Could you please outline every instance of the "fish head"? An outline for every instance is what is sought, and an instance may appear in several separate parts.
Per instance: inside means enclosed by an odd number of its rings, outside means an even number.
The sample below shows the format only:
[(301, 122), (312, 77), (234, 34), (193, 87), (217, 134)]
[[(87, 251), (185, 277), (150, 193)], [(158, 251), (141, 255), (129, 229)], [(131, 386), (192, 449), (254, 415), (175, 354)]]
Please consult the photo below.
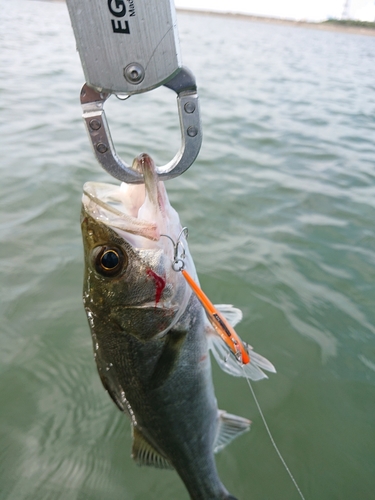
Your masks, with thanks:
[(142, 172), (144, 177), (144, 184), (125, 184), (117, 185), (90, 182), (85, 183), (83, 191), (81, 225), (84, 245), (85, 265), (84, 294), (84, 302), (92, 329), (100, 321), (111, 327), (131, 334), (143, 340), (167, 333), (177, 322), (186, 308), (191, 292), (182, 275), (172, 267), (175, 257), (174, 246), (171, 240), (176, 241), (179, 237), (184, 255), (184, 263), (194, 275), (195, 270), (181, 226), (177, 212), (171, 207), (163, 182), (158, 180), (154, 163), (148, 155), (141, 155), (133, 162), (133, 167)]

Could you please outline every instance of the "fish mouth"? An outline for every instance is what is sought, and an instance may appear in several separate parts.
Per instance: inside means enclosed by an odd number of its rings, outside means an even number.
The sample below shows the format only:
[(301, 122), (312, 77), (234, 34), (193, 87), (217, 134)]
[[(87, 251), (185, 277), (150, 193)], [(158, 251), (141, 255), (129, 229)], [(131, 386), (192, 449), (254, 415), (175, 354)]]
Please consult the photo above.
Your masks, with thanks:
[(84, 184), (82, 202), (87, 213), (96, 220), (101, 222), (106, 225), (124, 232), (144, 237), (153, 240), (158, 240), (160, 236), (156, 222), (144, 220), (134, 216), (136, 211), (136, 204), (131, 200), (139, 200), (144, 194), (144, 185), (140, 185), (130, 186), (123, 183), (120, 186), (107, 183), (88, 182)]
[[(105, 183), (87, 182), (83, 188), (83, 206), (86, 213), (96, 220), (110, 227), (118, 232), (120, 236), (126, 239), (136, 248), (152, 248), (156, 247), (150, 242), (159, 242), (161, 234), (167, 234), (173, 238), (177, 237), (181, 229), (178, 214), (170, 205), (164, 183), (158, 180), (155, 164), (147, 154), (141, 154), (134, 160), (132, 168), (142, 173), (144, 178), (144, 184), (129, 184), (123, 183), (119, 186)], [(167, 241), (156, 246), (160, 248), (166, 246)], [(143, 239), (149, 240), (148, 244)]]

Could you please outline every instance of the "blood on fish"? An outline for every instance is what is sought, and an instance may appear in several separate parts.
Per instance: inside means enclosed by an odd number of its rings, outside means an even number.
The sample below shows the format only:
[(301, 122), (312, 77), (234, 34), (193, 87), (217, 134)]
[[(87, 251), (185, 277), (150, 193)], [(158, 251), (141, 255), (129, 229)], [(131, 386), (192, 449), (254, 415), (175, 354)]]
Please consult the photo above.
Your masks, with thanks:
[(151, 277), (154, 280), (155, 284), (155, 301), (156, 305), (160, 301), (161, 295), (165, 287), (166, 283), (164, 279), (153, 271), (152, 269), (147, 269), (146, 274), (147, 272), (147, 276)]

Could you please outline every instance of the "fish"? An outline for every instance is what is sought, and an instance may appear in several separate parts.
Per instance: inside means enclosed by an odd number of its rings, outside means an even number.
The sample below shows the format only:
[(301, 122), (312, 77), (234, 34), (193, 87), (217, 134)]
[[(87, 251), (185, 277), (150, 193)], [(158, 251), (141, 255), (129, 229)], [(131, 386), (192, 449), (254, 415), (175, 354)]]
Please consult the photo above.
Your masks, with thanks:
[(233, 351), (234, 336), (226, 343), (223, 339), (223, 330), (227, 332), (243, 318), (240, 310), (228, 304), (213, 306), (211, 313), (201, 296), (199, 281), (187, 241), (187, 235), (180, 222), (179, 215), (170, 204), (164, 183), (158, 179), (154, 162), (146, 153), (135, 158), (132, 168), (143, 174), (144, 183), (115, 185), (103, 183), (87, 182), (83, 188), (81, 223), (84, 251), (84, 276), (83, 301), (92, 336), (95, 361), (102, 384), (118, 408), (130, 418), (132, 433), (132, 457), (137, 464), (176, 470), (193, 500), (237, 500), (227, 490), (219, 478), (214, 455), (235, 438), (249, 430), (251, 422), (247, 418), (236, 416), (218, 408), (212, 381), (210, 351), (222, 369), (229, 374), (259, 380), (267, 377), (263, 370), (275, 372), (274, 366), (241, 340), (241, 346), (248, 354), (246, 362)]

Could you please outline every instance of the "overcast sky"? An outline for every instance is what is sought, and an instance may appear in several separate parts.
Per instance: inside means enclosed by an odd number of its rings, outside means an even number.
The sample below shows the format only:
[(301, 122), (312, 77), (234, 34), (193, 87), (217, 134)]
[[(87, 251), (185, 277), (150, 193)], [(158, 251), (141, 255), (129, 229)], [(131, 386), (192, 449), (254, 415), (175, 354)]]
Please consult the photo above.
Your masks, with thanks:
[[(324, 20), (330, 17), (341, 18), (346, 3), (345, 0), (175, 0), (175, 7), (216, 11), (245, 13), (264, 16), (313, 21), (319, 21)], [(375, 17), (375, 0), (349, 0), (349, 16), (354, 19), (358, 19), (370, 21), (374, 21)]]

